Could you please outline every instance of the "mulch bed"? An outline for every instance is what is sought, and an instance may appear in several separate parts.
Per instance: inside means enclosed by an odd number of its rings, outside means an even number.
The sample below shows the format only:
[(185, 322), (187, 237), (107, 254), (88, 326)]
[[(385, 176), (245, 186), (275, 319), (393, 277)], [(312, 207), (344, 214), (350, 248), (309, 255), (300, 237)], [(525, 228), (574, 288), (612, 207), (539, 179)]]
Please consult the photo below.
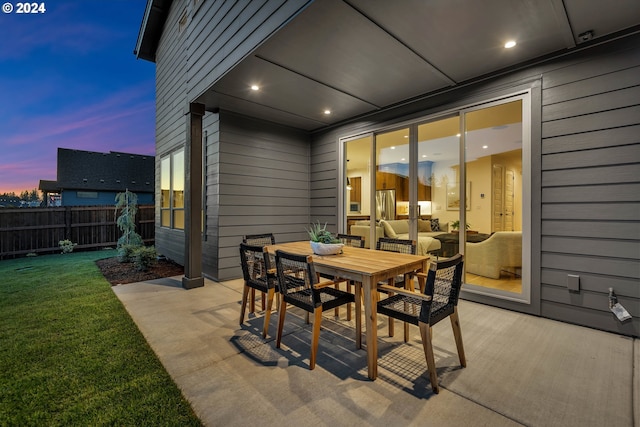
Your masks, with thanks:
[(175, 276), (184, 274), (184, 270), (182, 266), (170, 260), (161, 258), (158, 262), (147, 271), (138, 271), (135, 267), (133, 263), (120, 263), (116, 257), (97, 260), (96, 263), (104, 276), (111, 285), (116, 285), (132, 283), (157, 279), (159, 278)]

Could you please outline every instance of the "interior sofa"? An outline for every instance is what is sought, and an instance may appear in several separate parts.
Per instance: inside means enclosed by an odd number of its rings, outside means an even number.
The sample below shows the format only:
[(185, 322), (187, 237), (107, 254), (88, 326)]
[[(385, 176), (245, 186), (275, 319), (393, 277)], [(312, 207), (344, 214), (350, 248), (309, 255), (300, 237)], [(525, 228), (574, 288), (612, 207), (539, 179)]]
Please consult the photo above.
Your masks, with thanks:
[(522, 253), (522, 231), (501, 231), (493, 233), (488, 239), (481, 242), (475, 243), (467, 242), (465, 252), (465, 262), (466, 272), (494, 279), (500, 279), (500, 271), (512, 268), (521, 267)]
[[(437, 251), (441, 248), (441, 242), (433, 237), (437, 235), (446, 233), (448, 224), (444, 224), (440, 225), (437, 219), (432, 220), (418, 220), (418, 230), (417, 253), (423, 255)], [(376, 226), (376, 241), (381, 237), (395, 238), (400, 239), (409, 239), (409, 224), (408, 219), (402, 219), (400, 220), (392, 220), (380, 221)], [(370, 248), (369, 239), (370, 221), (359, 221), (352, 225), (350, 230), (350, 234), (361, 236), (365, 238), (365, 247)], [(431, 225), (438, 225), (438, 230), (433, 230)]]

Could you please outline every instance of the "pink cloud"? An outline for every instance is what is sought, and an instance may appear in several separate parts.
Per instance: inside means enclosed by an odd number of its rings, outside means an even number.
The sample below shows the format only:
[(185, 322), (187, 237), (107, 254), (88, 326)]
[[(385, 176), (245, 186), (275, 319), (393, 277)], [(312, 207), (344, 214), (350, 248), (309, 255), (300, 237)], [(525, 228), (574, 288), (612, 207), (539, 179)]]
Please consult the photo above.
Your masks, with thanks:
[(21, 132), (7, 135), (4, 144), (10, 146), (32, 144), (64, 136), (74, 139), (74, 134), (80, 132), (90, 135), (99, 133), (104, 127), (117, 125), (122, 126), (123, 120), (144, 117), (153, 117), (155, 106), (154, 101), (137, 99), (139, 95), (135, 89), (127, 88), (126, 90), (118, 92), (110, 97), (88, 105), (82, 109), (47, 115), (34, 116), (22, 118), (19, 126), (14, 127)]

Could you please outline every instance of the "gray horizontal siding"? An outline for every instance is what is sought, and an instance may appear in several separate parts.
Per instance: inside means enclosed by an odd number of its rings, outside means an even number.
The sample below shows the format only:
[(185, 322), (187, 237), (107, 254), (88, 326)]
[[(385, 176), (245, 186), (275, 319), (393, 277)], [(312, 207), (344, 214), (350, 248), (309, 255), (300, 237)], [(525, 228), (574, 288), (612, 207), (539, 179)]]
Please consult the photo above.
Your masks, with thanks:
[(187, 85), (184, 77), (187, 68), (186, 55), (183, 35), (179, 35), (178, 26), (178, 19), (188, 1), (175, 1), (170, 11), (158, 46), (156, 60), (156, 232), (156, 248), (158, 252), (184, 265), (184, 232), (180, 230), (172, 230), (160, 226), (160, 161), (166, 154), (183, 145), (185, 141), (185, 127), (184, 108), (186, 104)]
[(624, 127), (600, 130), (563, 136), (546, 138), (542, 143), (542, 154), (567, 153), (577, 151), (600, 148), (606, 146), (611, 147), (638, 143), (640, 139), (640, 125), (633, 125)]
[[(639, 335), (640, 328), (640, 170), (640, 47), (565, 62), (564, 67), (546, 73), (543, 78), (542, 169), (541, 314), (548, 317), (630, 335)], [(614, 288), (620, 302), (636, 317), (622, 325), (609, 310), (608, 287)], [(580, 275), (581, 290), (578, 294), (567, 292), (566, 283), (568, 274)]]
[(238, 246), (245, 234), (273, 233), (279, 242), (306, 239), (305, 229), (309, 222), (309, 136), (304, 132), (222, 111), (220, 126), (218, 233), (218, 270), (216, 278), (221, 280), (240, 277)]

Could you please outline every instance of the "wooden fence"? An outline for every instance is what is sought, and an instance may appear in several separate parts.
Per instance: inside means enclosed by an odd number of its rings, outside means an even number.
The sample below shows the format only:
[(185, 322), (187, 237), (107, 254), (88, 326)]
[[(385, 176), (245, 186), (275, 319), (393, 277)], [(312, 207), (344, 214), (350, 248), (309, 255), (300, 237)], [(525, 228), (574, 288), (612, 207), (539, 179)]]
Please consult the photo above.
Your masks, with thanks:
[[(23, 256), (30, 253), (42, 254), (60, 251), (59, 240), (69, 240), (77, 244), (76, 249), (88, 250), (109, 247), (115, 247), (118, 239), (122, 233), (116, 226), (115, 206), (70, 206), (68, 207), (42, 208), (6, 208), (0, 209), (0, 259)], [(139, 205), (136, 217), (136, 232), (140, 234), (146, 245), (152, 245), (155, 240), (155, 209), (153, 205)]]

